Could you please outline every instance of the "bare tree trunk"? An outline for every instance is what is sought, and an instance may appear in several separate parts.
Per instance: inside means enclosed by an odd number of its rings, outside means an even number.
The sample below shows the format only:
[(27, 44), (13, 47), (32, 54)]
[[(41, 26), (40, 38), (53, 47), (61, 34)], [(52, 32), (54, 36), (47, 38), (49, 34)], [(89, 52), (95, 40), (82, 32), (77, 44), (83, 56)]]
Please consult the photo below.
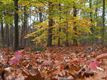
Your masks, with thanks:
[(42, 8), (40, 6), (39, 11), (39, 21), (42, 22), (43, 22), (43, 19), (42, 16), (43, 18), (42, 13)]
[(14, 31), (14, 28), (12, 24), (11, 24), (9, 38), (10, 36), (10, 46), (13, 50), (14, 46), (14, 33), (13, 35)]
[(69, 46), (69, 42), (68, 35), (68, 11), (66, 11), (66, 46)]
[[(91, 43), (93, 47), (95, 39), (93, 36), (94, 36), (94, 29), (93, 24), (90, 29), (92, 33), (91, 37), (92, 35), (92, 38)], [(90, 15), (90, 20), (92, 24), (93, 22), (93, 15), (92, 11), (89, 13)], [(91, 10), (92, 10), (92, 0), (89, 0), (89, 6)]]
[(26, 36), (27, 32), (27, 21), (28, 17), (27, 19), (28, 15), (27, 12), (27, 8), (28, 7), (24, 6), (24, 20), (21, 33), (21, 47), (23, 48), (27, 46), (27, 41), (24, 37)]
[(7, 23), (5, 27), (6, 29), (6, 46), (8, 49), (10, 45), (9, 38), (9, 25)]
[(47, 46), (50, 47), (52, 46), (52, 32), (53, 28), (52, 27), (54, 22), (52, 18), (53, 5), (53, 3), (52, 2), (48, 2), (49, 10), (49, 16), (48, 29), (48, 35)]
[[(59, 2), (59, 21), (61, 21), (61, 4)], [(58, 36), (58, 46), (61, 46), (61, 40), (60, 36), (59, 34)], [(62, 26), (60, 24), (62, 23), (59, 23), (59, 27), (58, 32), (60, 34), (61, 30), (60, 26)]]
[[(91, 10), (92, 8), (92, 0), (89, 0), (89, 6)], [(90, 20), (92, 23), (92, 12), (90, 12)]]
[(101, 0), (103, 1), (103, 11), (102, 18), (103, 22), (102, 20), (103, 25), (102, 32), (102, 45), (104, 45), (105, 33), (105, 0)]
[[(76, 23), (75, 21), (73, 25), (74, 27), (73, 28), (74, 32), (74, 36), (78, 36), (77, 35), (77, 32), (76, 34), (77, 30), (77, 26), (75, 25)], [(75, 6), (75, 5), (74, 3), (73, 12), (73, 17), (75, 18), (77, 15), (77, 10)], [(76, 37), (74, 37), (73, 41), (73, 45), (76, 46), (78, 45), (78, 41), (77, 41)]]
[(15, 31), (15, 37), (14, 46), (14, 50), (18, 50), (19, 48), (19, 34), (18, 21), (19, 16), (18, 15), (18, 11), (17, 13), (18, 9), (18, 0), (14, 0), (14, 4), (15, 10), (14, 15), (14, 19)]
[(3, 48), (4, 46), (4, 31), (3, 24), (3, 20), (2, 18), (1, 27), (1, 33), (2, 43)]

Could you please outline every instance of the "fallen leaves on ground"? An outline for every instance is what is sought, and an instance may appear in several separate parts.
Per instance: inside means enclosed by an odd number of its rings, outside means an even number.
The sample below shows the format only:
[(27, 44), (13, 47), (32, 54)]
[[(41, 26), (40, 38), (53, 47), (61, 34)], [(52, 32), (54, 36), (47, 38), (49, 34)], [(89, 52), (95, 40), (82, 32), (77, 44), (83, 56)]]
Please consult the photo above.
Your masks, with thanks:
[(30, 50), (21, 50), (14, 52), (9, 50), (3, 49), (0, 50), (0, 80), (4, 80), (2, 79), (5, 78), (5, 80), (42, 80), (107, 80), (107, 61), (105, 60), (107, 57), (106, 48), (104, 48), (104, 50), (99, 49), (99, 47), (94, 49), (90, 47), (82, 46), (75, 46), (73, 47), (58, 47), (48, 48), (43, 52), (33, 52)]

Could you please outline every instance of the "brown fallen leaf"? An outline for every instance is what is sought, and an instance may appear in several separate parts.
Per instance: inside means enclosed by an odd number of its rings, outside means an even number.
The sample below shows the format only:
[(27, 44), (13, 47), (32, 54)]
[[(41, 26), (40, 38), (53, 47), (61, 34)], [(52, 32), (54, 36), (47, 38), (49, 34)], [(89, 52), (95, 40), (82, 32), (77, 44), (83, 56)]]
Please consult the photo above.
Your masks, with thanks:
[(98, 55), (96, 58), (96, 60), (107, 59), (107, 53), (103, 53), (105, 54)]

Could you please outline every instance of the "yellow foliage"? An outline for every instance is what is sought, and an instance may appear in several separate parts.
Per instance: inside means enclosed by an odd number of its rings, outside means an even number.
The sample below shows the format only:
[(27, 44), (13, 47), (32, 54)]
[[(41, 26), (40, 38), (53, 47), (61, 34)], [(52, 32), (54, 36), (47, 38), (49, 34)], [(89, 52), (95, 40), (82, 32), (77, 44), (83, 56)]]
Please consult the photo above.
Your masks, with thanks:
[(26, 6), (30, 4), (30, 1), (19, 1), (19, 5), (24, 6)]
[(41, 28), (44, 28), (45, 30), (48, 26), (48, 20), (44, 20), (46, 21), (40, 22), (34, 25), (34, 28), (39, 28), (37, 29)]
[(32, 7), (33, 6), (39, 7), (43, 7), (46, 6), (42, 3), (38, 2), (31, 2)]
[(88, 19), (81, 19), (80, 23), (78, 24), (82, 27), (91, 27), (92, 25), (91, 21)]

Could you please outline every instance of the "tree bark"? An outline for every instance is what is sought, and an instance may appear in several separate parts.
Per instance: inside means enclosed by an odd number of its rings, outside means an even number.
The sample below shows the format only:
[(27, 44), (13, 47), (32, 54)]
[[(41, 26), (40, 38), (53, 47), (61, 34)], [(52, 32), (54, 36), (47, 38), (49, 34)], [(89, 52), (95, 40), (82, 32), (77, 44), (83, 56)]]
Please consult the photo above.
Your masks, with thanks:
[(19, 34), (18, 21), (19, 16), (18, 15), (18, 0), (14, 0), (14, 5), (15, 9), (14, 16), (14, 20), (15, 32), (15, 37), (14, 46), (14, 50), (18, 50), (19, 48)]
[(69, 46), (69, 42), (68, 35), (68, 11), (66, 11), (66, 44), (64, 45)]
[(14, 28), (12, 24), (11, 24), (9, 37), (10, 37), (9, 41), (10, 39), (10, 46), (13, 50), (14, 48), (14, 33), (13, 35), (14, 31)]
[[(74, 27), (73, 28), (74, 32), (74, 36), (75, 36), (73, 40), (73, 45), (76, 46), (78, 45), (78, 42), (76, 38), (77, 34), (76, 31), (77, 33), (77, 26), (74, 24), (76, 24), (76, 20), (73, 25)], [(73, 10), (73, 17), (75, 18), (77, 15), (77, 10), (75, 6), (75, 5), (74, 3)]]
[(103, 8), (102, 21), (103, 25), (102, 32), (102, 45), (104, 45), (105, 32), (105, 0), (101, 0), (103, 1)]
[[(61, 21), (61, 4), (59, 2), (59, 21)], [(58, 36), (58, 46), (61, 46), (61, 40), (60, 36), (59, 34)], [(59, 27), (58, 32), (60, 34), (61, 30), (60, 26), (62, 26), (60, 24), (62, 23), (59, 23)]]
[(42, 8), (40, 6), (39, 11), (39, 21), (42, 22), (43, 22), (43, 19), (42, 16), (43, 18), (42, 13)]
[(10, 45), (9, 36), (9, 25), (7, 23), (5, 27), (6, 29), (6, 46), (8, 49)]
[(53, 8), (53, 3), (52, 2), (48, 2), (49, 10), (49, 16), (48, 29), (48, 35), (47, 46), (50, 47), (52, 46), (52, 32), (53, 28), (52, 27), (54, 22), (52, 18)]
[(27, 41), (24, 37), (26, 36), (27, 32), (27, 21), (28, 23), (27, 18), (28, 20), (27, 8), (28, 7), (24, 6), (24, 20), (21, 33), (21, 46), (22, 48), (26, 47), (27, 43)]
[[(95, 27), (91, 26), (90, 30), (92, 33), (91, 37), (92, 36), (91, 44), (93, 45), (94, 44), (94, 40), (95, 40), (93, 36), (94, 36), (94, 28)], [(93, 21), (93, 14), (91, 10), (89, 14), (90, 14), (90, 20), (92, 24)], [(89, 7), (92, 11), (92, 0), (89, 0)]]
[(2, 43), (3, 48), (4, 46), (4, 31), (3, 24), (3, 20), (2, 18), (1, 27), (1, 33)]

